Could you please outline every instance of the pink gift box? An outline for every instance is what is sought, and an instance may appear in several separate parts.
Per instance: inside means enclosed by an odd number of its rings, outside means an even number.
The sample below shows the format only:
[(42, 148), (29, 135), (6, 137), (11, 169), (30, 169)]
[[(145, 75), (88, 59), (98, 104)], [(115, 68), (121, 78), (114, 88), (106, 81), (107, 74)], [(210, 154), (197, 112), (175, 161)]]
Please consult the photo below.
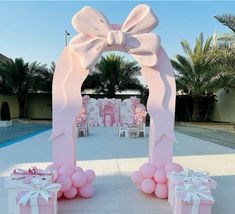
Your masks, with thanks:
[(175, 186), (183, 184), (186, 184), (191, 183), (199, 185), (207, 186), (211, 189), (216, 189), (217, 185), (217, 182), (212, 179), (208, 177), (208, 181), (207, 182), (203, 181), (194, 183), (195, 182), (185, 180), (185, 178), (184, 176), (180, 176), (172, 174), (171, 174), (169, 175), (168, 176), (168, 202), (170, 203), (171, 207), (174, 207), (174, 202)]
[[(35, 208), (39, 210), (39, 214), (55, 214), (57, 213), (57, 209), (56, 205), (57, 197), (55, 193), (53, 192), (49, 192), (50, 196), (51, 196), (47, 202), (42, 196), (39, 196), (37, 199), (37, 201), (38, 207)], [(25, 206), (24, 206), (21, 204), (19, 204), (20, 212), (20, 214), (31, 214), (32, 212), (32, 208), (29, 200)], [(23, 191), (19, 193), (16, 198), (16, 202), (18, 205), (18, 203), (23, 196), (29, 192), (27, 191)]]
[(168, 201), (171, 207), (174, 207), (174, 198), (175, 190), (175, 186), (177, 186), (184, 183), (188, 183), (189, 182), (185, 182), (182, 177), (178, 177), (171, 175), (169, 176), (168, 177)]
[[(211, 210), (213, 205), (215, 202), (207, 199), (201, 198), (200, 199), (200, 204), (196, 205), (192, 204), (194, 203), (193, 201), (187, 202), (184, 201), (186, 194), (185, 192), (177, 192), (176, 194), (174, 211), (173, 213), (176, 214), (211, 214)], [(198, 206), (197, 213), (193, 212), (193, 206)], [(211, 195), (211, 193), (212, 192), (208, 191), (208, 194)]]
[(27, 189), (21, 188), (20, 185), (22, 185), (24, 183), (29, 183), (34, 179), (36, 178), (46, 182), (49, 184), (49, 183), (53, 183), (56, 178), (57, 174), (55, 170), (54, 172), (53, 170), (52, 175), (40, 175), (20, 174), (16, 174), (12, 173), (10, 176), (5, 178), (5, 188), (7, 188), (8, 196), (8, 212), (12, 214), (19, 214), (19, 208), (15, 202), (13, 204), (12, 201), (15, 201), (17, 194), (22, 191), (27, 191)]

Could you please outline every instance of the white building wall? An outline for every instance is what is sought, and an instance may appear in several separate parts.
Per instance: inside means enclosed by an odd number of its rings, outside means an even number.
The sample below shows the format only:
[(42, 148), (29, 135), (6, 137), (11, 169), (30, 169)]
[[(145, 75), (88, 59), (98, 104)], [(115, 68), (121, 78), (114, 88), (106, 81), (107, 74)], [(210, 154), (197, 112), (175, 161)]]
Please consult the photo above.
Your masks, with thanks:
[(229, 92), (226, 91), (222, 89), (216, 93), (217, 97), (217, 101), (215, 104), (214, 111), (213, 109), (211, 120), (213, 121), (226, 122), (230, 122), (235, 123), (235, 90), (229, 90)]

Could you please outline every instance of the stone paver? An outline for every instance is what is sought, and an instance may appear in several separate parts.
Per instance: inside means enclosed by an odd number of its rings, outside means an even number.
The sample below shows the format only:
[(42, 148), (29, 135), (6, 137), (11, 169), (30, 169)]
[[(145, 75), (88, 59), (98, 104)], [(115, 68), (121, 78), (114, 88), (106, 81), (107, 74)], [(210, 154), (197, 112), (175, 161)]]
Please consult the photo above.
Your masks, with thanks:
[(235, 132), (229, 129), (230, 128), (225, 129), (220, 127), (214, 126), (209, 126), (207, 127), (202, 125), (194, 126), (181, 125), (177, 124), (175, 129), (176, 131), (177, 132), (192, 136), (198, 138), (215, 143), (221, 145), (234, 149), (235, 149)]

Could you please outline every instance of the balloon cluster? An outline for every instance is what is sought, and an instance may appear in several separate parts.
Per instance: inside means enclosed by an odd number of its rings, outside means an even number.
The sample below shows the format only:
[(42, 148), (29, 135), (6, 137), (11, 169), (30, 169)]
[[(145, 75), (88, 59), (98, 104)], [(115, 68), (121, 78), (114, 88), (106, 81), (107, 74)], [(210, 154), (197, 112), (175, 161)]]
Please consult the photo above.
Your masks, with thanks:
[(168, 183), (167, 174), (173, 171), (178, 172), (182, 171), (183, 170), (182, 166), (176, 163), (171, 162), (161, 167), (156, 167), (156, 166), (150, 163), (146, 163), (140, 167), (138, 171), (136, 171), (132, 174), (131, 179), (137, 186), (141, 191), (147, 194), (155, 194), (157, 198), (166, 199), (168, 196)]
[(60, 198), (63, 196), (66, 198), (71, 199), (79, 195), (80, 196), (86, 198), (91, 197), (93, 194), (93, 189), (92, 182), (95, 178), (95, 173), (93, 170), (89, 170), (89, 169), (84, 171), (81, 167), (77, 166), (73, 167), (65, 166), (60, 167), (54, 164), (52, 164), (47, 167), (48, 170), (57, 170), (58, 176), (55, 181), (56, 183), (60, 183), (62, 186), (59, 192), (58, 193), (58, 198)]
[(134, 120), (138, 123), (136, 124), (140, 124), (143, 123), (144, 120), (147, 114), (148, 113), (144, 110), (141, 110), (141, 109), (137, 107), (135, 110), (134, 116)]
[(78, 121), (76, 122), (85, 122), (86, 120), (86, 110), (83, 106), (82, 108), (78, 115), (76, 120)]

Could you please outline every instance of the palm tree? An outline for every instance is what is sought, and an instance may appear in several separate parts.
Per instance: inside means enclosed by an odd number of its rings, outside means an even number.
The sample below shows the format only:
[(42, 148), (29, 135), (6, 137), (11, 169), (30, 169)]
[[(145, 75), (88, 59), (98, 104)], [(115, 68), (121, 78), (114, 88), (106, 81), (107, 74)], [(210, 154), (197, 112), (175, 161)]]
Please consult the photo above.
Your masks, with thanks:
[(216, 50), (214, 54), (218, 67), (223, 74), (224, 74), (224, 78), (223, 87), (227, 90), (231, 89), (235, 89), (235, 15), (229, 14), (225, 14), (220, 16), (215, 16), (216, 19), (221, 23), (226, 26), (232, 31), (231, 33), (223, 34), (223, 35), (219, 37), (220, 42), (216, 48)]
[(182, 41), (181, 45), (186, 56), (176, 55), (175, 59), (171, 60), (173, 66), (176, 71), (176, 76), (177, 90), (181, 91), (192, 97), (193, 104), (192, 119), (193, 121), (197, 121), (201, 119), (200, 112), (200, 101), (203, 96), (212, 96), (221, 86), (221, 81), (219, 73), (217, 69), (215, 69), (212, 58), (210, 56), (210, 52), (213, 51), (212, 44), (212, 37), (207, 38), (205, 42), (204, 41), (203, 33), (202, 32), (196, 40), (195, 47), (192, 49), (187, 41)]
[(225, 90), (234, 89), (235, 89), (235, 48), (230, 45), (227, 43), (221, 43), (216, 47), (215, 47), (213, 52), (211, 54), (211, 58), (213, 58), (215, 65), (216, 63), (216, 68), (220, 71), (222, 86)]
[(42, 89), (44, 88), (40, 88), (40, 86), (39, 82), (42, 82), (43, 77), (41, 76), (42, 74), (47, 72), (47, 70), (46, 65), (40, 65), (42, 64), (36, 62), (30, 63), (26, 62), (21, 58), (16, 58), (14, 61), (12, 60), (0, 64), (0, 75), (2, 75), (5, 80), (5, 84), (8, 89), (11, 89), (11, 92), (15, 93), (17, 95), (17, 99), (19, 107), (19, 118), (25, 118), (27, 115), (27, 109), (28, 93), (30, 92), (34, 92)]
[(49, 69), (41, 69), (38, 75), (34, 76), (33, 79), (34, 83), (33, 86), (33, 90), (35, 91), (39, 91), (47, 93), (51, 93), (52, 91), (52, 86), (53, 76), (55, 69), (55, 63), (53, 62), (51, 62)]
[(219, 40), (225, 42), (232, 44), (235, 44), (235, 16), (231, 14), (226, 14), (222, 15), (218, 15), (214, 17), (221, 23), (229, 28), (232, 32), (233, 33), (228, 33), (224, 34), (219, 37)]
[(102, 57), (100, 61), (96, 65), (93, 71), (88, 76), (84, 82), (81, 90), (91, 89), (98, 93), (104, 94), (106, 97), (111, 98), (115, 96), (116, 92), (121, 92), (130, 90), (131, 91), (141, 91), (143, 88), (143, 86), (137, 77), (140, 75), (140, 68), (135, 60), (131, 62), (126, 60), (122, 57), (114, 54), (110, 54), (105, 57)]

